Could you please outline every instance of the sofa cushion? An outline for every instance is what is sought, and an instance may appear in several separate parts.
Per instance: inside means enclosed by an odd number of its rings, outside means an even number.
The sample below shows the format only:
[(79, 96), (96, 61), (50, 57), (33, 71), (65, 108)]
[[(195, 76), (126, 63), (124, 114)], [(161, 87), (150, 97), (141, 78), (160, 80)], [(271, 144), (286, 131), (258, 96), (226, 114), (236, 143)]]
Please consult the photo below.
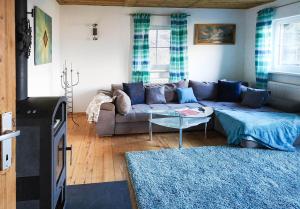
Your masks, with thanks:
[(197, 108), (202, 106), (201, 104), (195, 103), (175, 104), (177, 103), (168, 103), (166, 104), (150, 104), (152, 105), (142, 104), (132, 105), (132, 108), (129, 113), (125, 115), (117, 114), (116, 117), (116, 121), (117, 123), (136, 122), (148, 121), (150, 115), (146, 112), (152, 109), (153, 110), (171, 110), (185, 108)]
[(191, 88), (177, 88), (176, 90), (178, 97), (178, 101), (180, 104), (187, 103), (193, 103), (197, 102), (197, 100), (193, 92), (193, 89)]
[(139, 83), (123, 83), (123, 88), (125, 93), (130, 97), (132, 105), (137, 104), (144, 104), (145, 102), (145, 89), (142, 82), (137, 82)]
[(163, 86), (160, 86), (156, 87), (146, 87), (145, 95), (146, 99), (146, 104), (164, 104), (166, 103), (165, 94), (165, 87)]
[(227, 102), (236, 102), (240, 101), (241, 93), (241, 82), (239, 81), (231, 81), (219, 80), (218, 83), (218, 101)]
[(263, 106), (266, 102), (267, 101), (269, 96), (269, 92), (266, 90), (256, 89), (248, 88), (246, 92), (244, 93), (244, 97), (241, 104), (245, 106), (247, 106), (253, 108), (259, 108)]
[(190, 80), (188, 86), (192, 88), (195, 96), (196, 97), (198, 101), (203, 100), (213, 100), (217, 99), (218, 85), (217, 83), (213, 82), (201, 82)]
[(124, 91), (120, 90), (116, 90), (115, 92), (114, 90), (113, 96), (116, 96), (115, 103), (116, 108), (118, 113), (123, 114), (127, 114), (131, 109), (131, 101), (129, 97)]

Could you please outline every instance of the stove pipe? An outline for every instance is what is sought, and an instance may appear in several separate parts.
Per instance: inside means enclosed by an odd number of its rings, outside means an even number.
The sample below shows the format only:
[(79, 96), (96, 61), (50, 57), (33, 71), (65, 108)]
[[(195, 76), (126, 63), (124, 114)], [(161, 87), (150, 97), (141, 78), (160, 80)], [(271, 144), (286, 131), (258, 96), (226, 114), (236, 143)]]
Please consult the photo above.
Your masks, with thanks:
[(24, 26), (26, 26), (26, 24), (25, 20), (29, 20), (27, 18), (27, 0), (15, 0), (15, 20), (16, 41), (16, 97), (17, 101), (19, 101), (27, 99), (28, 95), (28, 62), (26, 53), (24, 52), (24, 48), (26, 45), (24, 41), (26, 41), (24, 37)]

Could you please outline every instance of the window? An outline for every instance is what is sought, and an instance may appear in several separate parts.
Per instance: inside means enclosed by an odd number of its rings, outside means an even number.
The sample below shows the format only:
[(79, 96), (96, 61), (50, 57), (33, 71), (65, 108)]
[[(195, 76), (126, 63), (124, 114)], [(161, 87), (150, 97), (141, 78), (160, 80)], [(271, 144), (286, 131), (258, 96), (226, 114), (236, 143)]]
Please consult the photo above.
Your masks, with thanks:
[(290, 18), (286, 18), (275, 21), (274, 28), (275, 35), (274, 44), (274, 55), (273, 60), (275, 72), (276, 71), (288, 73), (295, 73), (300, 74), (300, 16)]
[(150, 81), (154, 83), (163, 83), (168, 82), (169, 75), (170, 53), (170, 29), (166, 27), (162, 27), (158, 28), (152, 27), (149, 32), (150, 57)]

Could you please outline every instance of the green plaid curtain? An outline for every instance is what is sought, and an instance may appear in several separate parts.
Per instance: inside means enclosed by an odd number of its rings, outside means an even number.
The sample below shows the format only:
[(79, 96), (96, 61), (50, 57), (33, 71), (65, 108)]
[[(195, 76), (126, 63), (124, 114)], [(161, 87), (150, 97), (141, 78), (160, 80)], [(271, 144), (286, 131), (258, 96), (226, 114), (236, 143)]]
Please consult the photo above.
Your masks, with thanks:
[(170, 63), (169, 78), (170, 82), (175, 82), (181, 80), (187, 79), (188, 77), (188, 69), (187, 65), (188, 59), (187, 35), (187, 15), (182, 13), (178, 13), (180, 14), (172, 14), (171, 17), (171, 28), (170, 59)]
[(142, 82), (147, 83), (150, 81), (149, 62), (149, 37), (150, 19), (150, 15), (148, 14), (144, 14), (140, 13), (138, 14), (134, 14), (133, 16), (134, 24), (133, 51), (132, 72), (132, 82)]
[(272, 55), (272, 21), (275, 13), (275, 9), (271, 8), (267, 8), (258, 12), (256, 27), (256, 37), (255, 56), (256, 78), (256, 84), (257, 88), (267, 89), (268, 79), (268, 73), (270, 69), (271, 65)]

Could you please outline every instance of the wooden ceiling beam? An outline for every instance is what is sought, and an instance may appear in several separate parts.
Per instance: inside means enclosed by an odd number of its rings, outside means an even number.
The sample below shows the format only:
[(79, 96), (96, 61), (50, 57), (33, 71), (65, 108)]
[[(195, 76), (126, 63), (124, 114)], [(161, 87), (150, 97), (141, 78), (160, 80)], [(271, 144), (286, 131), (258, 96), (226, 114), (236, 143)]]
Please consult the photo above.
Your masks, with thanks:
[(124, 6), (124, 0), (57, 0), (57, 2), (61, 5), (87, 5), (104, 6)]
[(114, 6), (138, 7), (152, 7), (185, 8), (213, 8), (236, 9), (246, 9), (261, 5), (267, 3), (273, 2), (276, 0), (57, 0), (58, 3), (62, 5), (91, 5)]
[(124, 6), (131, 7), (135, 5), (137, 1), (138, 0), (125, 0), (124, 5)]

